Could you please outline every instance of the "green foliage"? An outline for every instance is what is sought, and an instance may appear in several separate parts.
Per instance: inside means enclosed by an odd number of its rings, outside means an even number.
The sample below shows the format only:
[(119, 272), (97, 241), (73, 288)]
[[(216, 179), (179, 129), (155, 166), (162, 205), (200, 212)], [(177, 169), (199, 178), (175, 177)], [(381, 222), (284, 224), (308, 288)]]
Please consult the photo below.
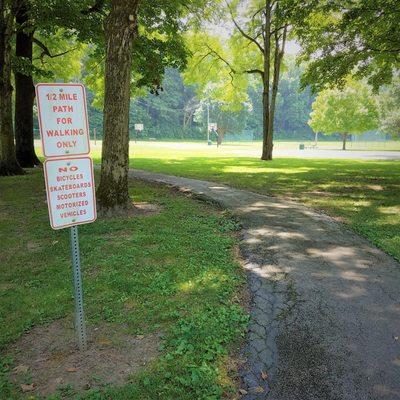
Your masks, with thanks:
[(321, 132), (330, 135), (335, 133), (358, 134), (378, 128), (378, 112), (375, 99), (372, 95), (369, 87), (361, 82), (350, 82), (342, 89), (328, 89), (320, 92), (312, 106), (313, 110), (309, 124), (315, 132)]
[[(315, 98), (311, 93), (309, 88), (300, 91), (300, 78), (303, 71), (302, 67), (296, 66), (294, 57), (286, 56), (286, 64), (281, 76), (277, 99), (275, 118), (275, 137), (278, 139), (310, 139), (313, 134), (311, 129), (308, 124), (309, 116), (312, 110), (311, 106)], [(258, 85), (249, 87), (249, 94), (251, 105), (251, 110), (247, 116), (246, 130), (252, 132), (255, 138), (261, 138), (262, 128), (262, 86)]]
[(59, 29), (50, 36), (43, 36), (43, 34), (38, 33), (34, 36), (39, 40), (44, 43), (52, 56), (50, 57), (44, 53), (42, 48), (35, 44), (33, 55), (33, 65), (34, 69), (33, 74), (35, 82), (54, 82), (55, 80), (59, 82), (68, 82), (81, 78), (81, 61), (85, 51), (86, 45), (77, 41), (75, 37), (68, 35), (65, 30)]
[(185, 83), (196, 84), (196, 91), (199, 98), (204, 99), (213, 100), (225, 104), (225, 109), (234, 112), (240, 111), (243, 107), (244, 102), (248, 100), (247, 92), (248, 82), (248, 78), (247, 74), (242, 74), (234, 73), (231, 66), (234, 62), (234, 58), (233, 49), (230, 45), (231, 39), (226, 43), (217, 36), (208, 35), (203, 32), (191, 32), (186, 38), (192, 56), (189, 60), (188, 66), (184, 74)]
[[(138, 97), (132, 100), (130, 114), (130, 131), (131, 139), (135, 139), (134, 123), (144, 123), (144, 131), (138, 135), (139, 139), (155, 138), (162, 139), (174, 138), (183, 140), (192, 139), (206, 139), (206, 105), (210, 103), (210, 122), (217, 122), (222, 134), (228, 134), (242, 140), (262, 137), (262, 85), (250, 85), (248, 92), (248, 101), (244, 103), (240, 111), (233, 111), (226, 108), (226, 103), (219, 102), (198, 96), (195, 85), (185, 84), (179, 71), (167, 68), (159, 95), (146, 94), (143, 88), (138, 92)], [(310, 93), (310, 89), (299, 91), (301, 69), (288, 58), (287, 67), (282, 76), (278, 95), (275, 119), (277, 138), (299, 139), (310, 138), (314, 135), (307, 123), (314, 97)], [(88, 107), (90, 128), (96, 128), (98, 137), (102, 137), (102, 99), (95, 94), (103, 93), (101, 88), (100, 92), (93, 92), (88, 89)], [(96, 87), (95, 81), (89, 87)], [(84, 70), (83, 75), (88, 76)]]
[(303, 86), (310, 85), (316, 91), (335, 85), (345, 85), (346, 77), (351, 74), (358, 78), (368, 78), (368, 82), (376, 89), (384, 84), (390, 83), (394, 72), (400, 67), (400, 35), (398, 27), (398, 17), (400, 10), (400, 3), (396, 0), (369, 0), (349, 1), (344, 5), (343, 0), (311, 0), (303, 1), (291, 0), (291, 17), (294, 27), (294, 31), (303, 49), (301, 60), (309, 61), (303, 80)]
[(385, 133), (390, 135), (394, 138), (399, 139), (400, 137), (400, 111), (399, 107), (400, 101), (400, 79), (396, 78), (390, 86), (382, 91), (379, 97), (380, 119), (380, 129)]
[[(204, 2), (203, 0), (192, 0), (188, 2), (181, 0), (174, 0), (166, 2), (141, 2), (138, 9), (138, 35), (134, 42), (133, 52), (132, 79), (131, 94), (133, 98), (143, 93), (143, 88), (149, 89), (152, 94), (160, 93), (164, 73), (167, 68), (174, 68), (182, 71), (186, 65), (188, 53), (183, 37), (186, 27), (183, 21), (183, 17), (187, 17), (192, 12), (196, 11)], [(85, 82), (95, 94), (95, 107), (102, 107), (104, 95), (104, 63), (105, 53), (104, 42), (99, 45), (91, 49), (85, 60), (86, 64), (85, 68), (86, 72)]]

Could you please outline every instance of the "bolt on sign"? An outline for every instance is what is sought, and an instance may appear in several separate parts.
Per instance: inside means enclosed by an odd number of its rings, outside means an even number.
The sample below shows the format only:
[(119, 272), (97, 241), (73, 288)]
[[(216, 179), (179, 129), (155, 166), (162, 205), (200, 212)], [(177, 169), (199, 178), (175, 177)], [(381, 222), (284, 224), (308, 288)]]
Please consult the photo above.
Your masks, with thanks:
[(78, 225), (90, 223), (96, 221), (96, 207), (94, 177), (92, 160), (88, 155), (90, 151), (89, 129), (87, 116), (86, 95), (84, 86), (80, 84), (62, 84), (40, 83), (36, 85), (36, 94), (39, 124), (43, 153), (46, 159), (44, 163), (44, 169), (50, 224), (53, 229), (60, 229), (70, 227), (71, 247), (71, 253), (74, 281), (75, 307), (75, 322), (78, 338), (79, 348), (84, 351), (87, 346), (86, 332), (83, 305), (83, 296), (78, 235)]
[(60, 157), (68, 155), (88, 155), (90, 150), (89, 131), (86, 102), (86, 95), (84, 86), (80, 84), (47, 84), (46, 83), (36, 85), (36, 94), (38, 102), (38, 117), (43, 149), (43, 153), (46, 158), (56, 157)]

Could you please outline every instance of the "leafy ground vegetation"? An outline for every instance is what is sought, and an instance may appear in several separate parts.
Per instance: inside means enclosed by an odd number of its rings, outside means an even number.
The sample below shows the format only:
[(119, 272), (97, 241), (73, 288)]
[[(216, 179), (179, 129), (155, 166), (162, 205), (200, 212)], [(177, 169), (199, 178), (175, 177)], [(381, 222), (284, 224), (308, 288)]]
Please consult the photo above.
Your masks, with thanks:
[[(159, 331), (163, 336), (158, 359), (130, 379), (127, 384), (119, 387), (103, 386), (78, 394), (70, 390), (54, 394), (50, 399), (68, 398), (91, 399), (220, 399), (234, 390), (234, 383), (229, 371), (229, 352), (241, 338), (247, 324), (247, 316), (242, 307), (239, 292), (243, 291), (244, 276), (234, 256), (235, 233), (239, 226), (231, 217), (209, 206), (173, 193), (169, 189), (157, 187), (133, 181), (129, 190), (136, 202), (149, 202), (161, 206), (161, 212), (150, 216), (138, 216), (128, 219), (118, 218), (98, 221), (80, 228), (80, 239), (83, 268), (86, 312), (89, 328), (102, 323), (112, 324), (117, 330), (122, 325), (132, 334), (145, 335)], [(0, 222), (1, 242), (0, 265), (0, 399), (27, 398), (9, 379), (9, 373), (15, 366), (11, 358), (5, 356), (8, 346), (35, 326), (45, 325), (64, 317), (72, 317), (73, 303), (69, 249), (69, 236), (66, 230), (52, 231), (49, 226), (42, 173), (32, 169), (27, 176), (2, 179), (0, 183)]]
[(231, 156), (226, 157), (215, 155), (215, 149), (210, 149), (208, 155), (196, 156), (197, 152), (173, 150), (155, 147), (154, 151), (136, 152), (131, 160), (131, 167), (157, 172), (220, 182), (239, 188), (247, 189), (264, 194), (294, 199), (325, 212), (347, 224), (354, 230), (400, 261), (400, 164), (396, 161), (373, 161), (322, 159), (278, 158), (269, 163), (265, 163), (256, 158)]

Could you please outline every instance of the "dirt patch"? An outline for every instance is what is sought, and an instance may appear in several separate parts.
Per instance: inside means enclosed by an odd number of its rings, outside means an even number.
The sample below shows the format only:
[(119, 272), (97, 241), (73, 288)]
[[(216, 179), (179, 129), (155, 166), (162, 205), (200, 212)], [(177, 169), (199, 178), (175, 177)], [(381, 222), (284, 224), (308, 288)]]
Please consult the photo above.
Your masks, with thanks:
[(128, 381), (130, 377), (153, 360), (157, 358), (160, 341), (160, 334), (142, 335), (130, 335), (125, 326), (105, 325), (88, 327), (89, 345), (87, 350), (83, 352), (78, 352), (74, 328), (70, 319), (62, 319), (44, 327), (37, 327), (33, 329), (10, 347), (7, 352), (13, 357), (15, 367), (10, 374), (10, 379), (19, 386), (21, 390), (33, 394), (45, 396), (58, 392), (68, 391), (79, 392), (93, 388), (98, 388), (109, 384), (122, 385)]
[(162, 211), (162, 207), (159, 205), (146, 202), (133, 202), (127, 207), (117, 207), (111, 210), (104, 211), (98, 205), (98, 215), (102, 218), (114, 218), (118, 217), (131, 218), (139, 216), (146, 216), (157, 215)]

